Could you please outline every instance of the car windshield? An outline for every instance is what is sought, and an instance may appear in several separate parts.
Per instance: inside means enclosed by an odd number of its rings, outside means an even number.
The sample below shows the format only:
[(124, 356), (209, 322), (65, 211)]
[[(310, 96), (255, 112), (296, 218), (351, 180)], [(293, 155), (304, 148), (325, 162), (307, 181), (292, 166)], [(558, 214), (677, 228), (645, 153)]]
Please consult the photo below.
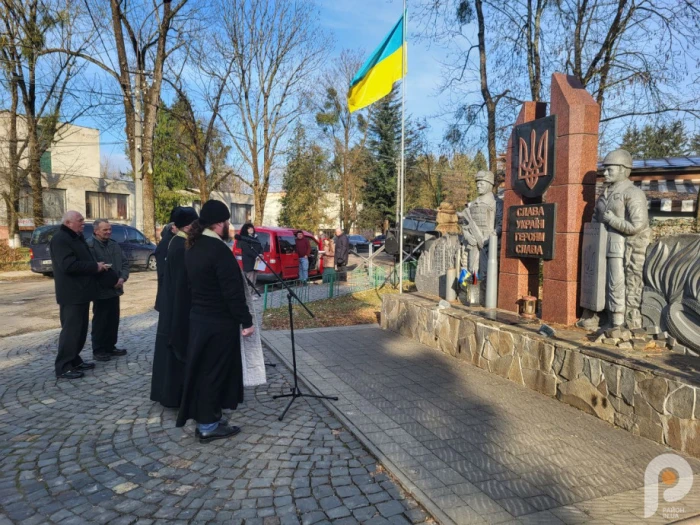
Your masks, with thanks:
[(352, 235), (348, 238), (350, 238), (350, 240), (357, 242), (367, 242), (367, 240), (363, 237), (359, 235)]
[(32, 245), (36, 245), (48, 243), (59, 228), (58, 226), (54, 225), (50, 225), (48, 226), (43, 226), (38, 228), (33, 232), (30, 243)]

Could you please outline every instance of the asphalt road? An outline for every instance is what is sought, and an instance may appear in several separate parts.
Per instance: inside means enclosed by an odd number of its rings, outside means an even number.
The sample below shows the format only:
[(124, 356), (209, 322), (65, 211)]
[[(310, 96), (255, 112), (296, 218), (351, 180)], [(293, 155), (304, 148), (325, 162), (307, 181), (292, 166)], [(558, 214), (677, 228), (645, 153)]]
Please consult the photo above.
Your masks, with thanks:
[[(42, 279), (14, 280), (0, 281), (0, 337), (40, 331), (60, 327), (59, 314), (59, 308), (55, 300), (54, 283), (52, 278), (46, 277)], [(157, 277), (155, 272), (144, 271), (133, 272), (125, 285), (125, 293), (121, 301), (121, 316), (125, 317), (145, 312), (151, 310), (154, 304), (157, 286)]]
[[(55, 301), (53, 278), (34, 275), (26, 279), (0, 280), (0, 338), (9, 336), (46, 330), (60, 327), (59, 308)], [(125, 293), (121, 300), (121, 317), (123, 318), (146, 312), (152, 309), (155, 302), (157, 283), (156, 273), (149, 271), (133, 272), (125, 286)], [(382, 252), (375, 260), (375, 264), (391, 266), (393, 259)], [(361, 264), (368, 254), (364, 253), (359, 257), (351, 254), (349, 262), (351, 267)]]

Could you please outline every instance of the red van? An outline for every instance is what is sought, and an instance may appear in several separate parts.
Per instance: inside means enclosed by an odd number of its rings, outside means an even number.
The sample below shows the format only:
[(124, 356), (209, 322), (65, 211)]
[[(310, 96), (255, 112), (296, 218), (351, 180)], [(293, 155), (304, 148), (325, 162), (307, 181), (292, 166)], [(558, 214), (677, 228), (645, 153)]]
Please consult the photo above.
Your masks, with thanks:
[[(273, 269), (285, 279), (299, 279), (299, 260), (295, 250), (296, 238), (294, 233), (297, 229), (282, 227), (262, 227), (256, 227), (256, 233), (263, 248), (264, 258)], [(323, 272), (323, 264), (319, 242), (311, 233), (304, 231), (305, 237), (309, 240), (311, 247), (311, 254), (309, 258), (309, 277), (320, 276)], [(269, 268), (258, 273), (257, 280), (270, 281), (275, 279)], [(238, 241), (234, 241), (233, 252), (242, 269), (242, 252)]]

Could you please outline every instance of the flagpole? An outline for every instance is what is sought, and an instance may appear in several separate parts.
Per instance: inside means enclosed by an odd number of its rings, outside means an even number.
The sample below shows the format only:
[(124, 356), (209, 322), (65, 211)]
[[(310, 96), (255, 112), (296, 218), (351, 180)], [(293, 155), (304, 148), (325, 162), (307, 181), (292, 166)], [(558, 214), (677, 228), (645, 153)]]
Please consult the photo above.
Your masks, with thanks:
[(399, 294), (403, 293), (403, 277), (404, 279), (403, 265), (404, 227), (403, 229), (404, 211), (404, 194), (405, 172), (405, 88), (406, 80), (405, 76), (406, 72), (406, 29), (407, 25), (406, 6), (406, 0), (403, 0), (402, 49), (402, 101), (401, 146), (401, 164), (399, 178), (400, 176), (399, 207), (399, 265)]

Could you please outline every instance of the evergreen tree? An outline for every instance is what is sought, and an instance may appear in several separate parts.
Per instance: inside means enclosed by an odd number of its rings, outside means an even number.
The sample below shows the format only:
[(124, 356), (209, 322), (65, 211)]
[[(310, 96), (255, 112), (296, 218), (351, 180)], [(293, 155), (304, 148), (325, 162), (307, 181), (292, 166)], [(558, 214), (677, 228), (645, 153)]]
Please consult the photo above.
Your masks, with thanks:
[(174, 207), (185, 203), (188, 198), (179, 190), (186, 190), (188, 181), (188, 168), (186, 159), (183, 159), (181, 152), (178, 121), (166, 107), (158, 112), (153, 144), (154, 150), (153, 176), (155, 193), (155, 203), (156, 219), (159, 224), (167, 224), (171, 212)]
[(280, 225), (307, 230), (313, 232), (317, 231), (322, 224), (328, 221), (326, 209), (329, 204), (325, 195), (329, 188), (328, 162), (326, 153), (318, 144), (310, 143), (307, 139), (305, 130), (300, 123), (296, 128), (290, 146), (282, 187), (285, 194), (281, 202), (281, 210), (279, 218)]
[(636, 125), (627, 128), (624, 133), (620, 148), (625, 149), (636, 159), (648, 159), (679, 156), (685, 155), (689, 148), (689, 142), (682, 121), (678, 120), (670, 123), (656, 126), (646, 125), (640, 130)]
[(700, 156), (700, 133), (696, 133), (690, 141), (689, 150), (690, 154), (697, 156)]
[[(363, 197), (362, 224), (367, 227), (382, 228), (387, 219), (392, 225), (395, 221), (397, 197), (396, 189), (401, 157), (401, 107), (396, 84), (389, 95), (372, 105), (370, 109), (368, 133), (368, 147), (373, 159), (373, 167), (366, 176)], [(408, 118), (405, 124), (405, 140), (404, 147), (406, 182), (405, 195), (414, 189), (409, 187), (409, 175), (415, 168), (417, 157), (417, 131)]]
[(488, 162), (485, 156), (481, 150), (479, 150), (474, 157), (472, 164), (473, 174), (479, 171), (488, 171)]

